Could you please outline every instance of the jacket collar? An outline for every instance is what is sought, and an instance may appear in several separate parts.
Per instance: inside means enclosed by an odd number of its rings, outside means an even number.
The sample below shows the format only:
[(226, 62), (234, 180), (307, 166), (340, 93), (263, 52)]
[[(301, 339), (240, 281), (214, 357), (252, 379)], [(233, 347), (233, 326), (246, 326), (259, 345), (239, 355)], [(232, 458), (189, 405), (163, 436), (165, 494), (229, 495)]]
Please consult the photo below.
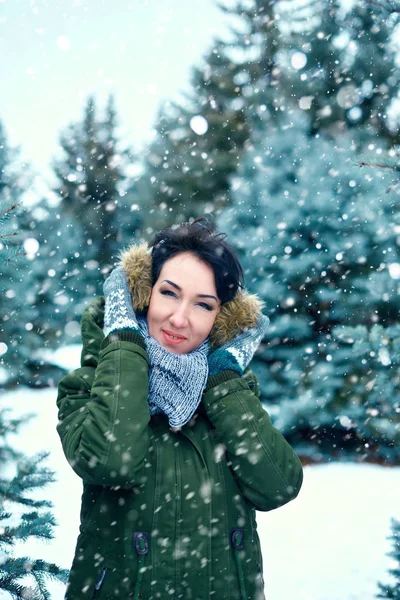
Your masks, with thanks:
[[(249, 328), (255, 326), (264, 305), (257, 295), (251, 294), (244, 290), (240, 290), (233, 299), (222, 306), (210, 334), (210, 342), (213, 347), (219, 347)], [(132, 296), (134, 309), (140, 311), (146, 311), (149, 305), (152, 287), (151, 251), (145, 243), (139, 245), (135, 244), (120, 252), (120, 262), (118, 266), (122, 266), (126, 272)]]

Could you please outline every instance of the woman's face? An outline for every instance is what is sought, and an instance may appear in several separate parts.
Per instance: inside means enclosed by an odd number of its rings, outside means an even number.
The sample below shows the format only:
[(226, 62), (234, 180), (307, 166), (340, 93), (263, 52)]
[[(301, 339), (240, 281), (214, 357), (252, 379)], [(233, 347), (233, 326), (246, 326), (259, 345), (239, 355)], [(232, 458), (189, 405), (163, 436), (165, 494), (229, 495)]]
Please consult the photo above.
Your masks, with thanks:
[[(214, 275), (212, 268), (191, 253), (183, 252), (166, 261), (162, 268), (158, 279), (153, 287), (147, 316), (147, 320), (150, 334), (161, 346), (171, 352), (179, 354), (186, 354), (198, 347), (209, 335), (220, 308), (220, 302), (217, 296)], [(167, 332), (180, 336), (178, 340), (171, 339)]]

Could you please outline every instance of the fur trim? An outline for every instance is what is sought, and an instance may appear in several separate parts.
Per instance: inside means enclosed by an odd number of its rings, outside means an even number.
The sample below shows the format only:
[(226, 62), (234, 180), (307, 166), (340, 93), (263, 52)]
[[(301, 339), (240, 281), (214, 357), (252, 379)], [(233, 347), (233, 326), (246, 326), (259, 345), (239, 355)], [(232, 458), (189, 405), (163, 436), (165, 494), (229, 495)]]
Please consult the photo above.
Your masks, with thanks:
[[(261, 315), (264, 304), (257, 295), (240, 290), (233, 299), (222, 306), (210, 334), (210, 340), (213, 347), (219, 347), (235, 337), (247, 329), (256, 325), (258, 319)], [(146, 243), (139, 245), (133, 245), (120, 252), (118, 265), (123, 267), (127, 275), (132, 296), (134, 309), (142, 311), (149, 306), (152, 288), (151, 256), (151, 252)]]
[(123, 267), (127, 275), (133, 301), (133, 307), (135, 310), (143, 310), (149, 306), (152, 288), (151, 258), (151, 254), (146, 243), (139, 245), (134, 245), (120, 253), (120, 263), (117, 265)]

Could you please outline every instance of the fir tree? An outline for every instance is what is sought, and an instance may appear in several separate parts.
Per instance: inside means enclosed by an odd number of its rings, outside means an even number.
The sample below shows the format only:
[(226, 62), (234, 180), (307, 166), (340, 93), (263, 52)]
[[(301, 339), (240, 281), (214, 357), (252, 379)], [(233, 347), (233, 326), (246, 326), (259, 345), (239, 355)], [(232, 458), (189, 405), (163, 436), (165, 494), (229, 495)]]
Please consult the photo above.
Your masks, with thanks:
[(50, 540), (54, 538), (53, 529), (57, 524), (51, 511), (52, 503), (47, 500), (39, 500), (31, 497), (32, 492), (41, 489), (54, 480), (54, 473), (42, 465), (49, 453), (40, 453), (34, 457), (28, 458), (8, 444), (7, 433), (18, 433), (20, 426), (28, 420), (29, 416), (21, 418), (9, 418), (7, 408), (0, 411), (0, 463), (2, 467), (2, 474), (0, 480), (0, 494), (1, 498), (0, 521), (1, 525), (0, 542), (1, 561), (0, 572), (0, 591), (9, 593), (14, 600), (22, 600), (28, 597), (34, 600), (51, 600), (46, 584), (50, 580), (57, 580), (63, 583), (67, 581), (68, 571), (41, 559), (33, 559), (27, 556), (15, 557), (12, 550), (16, 542), (29, 542), (32, 538)]
[[(61, 277), (65, 275), (66, 267), (63, 261), (68, 252), (75, 254), (81, 243), (79, 224), (74, 223), (65, 233), (60, 244), (59, 230), (55, 225), (58, 219), (47, 203), (42, 201), (32, 208), (21, 210), (8, 210), (14, 206), (21, 206), (21, 198), (30, 179), (29, 168), (19, 163), (18, 150), (10, 147), (3, 129), (0, 147), (0, 159), (2, 167), (0, 171), (0, 204), (5, 207), (4, 224), (0, 223), (3, 248), (0, 252), (0, 291), (2, 299), (0, 318), (0, 386), (10, 388), (21, 384), (33, 387), (54, 385), (64, 371), (52, 364), (50, 352), (46, 359), (43, 350), (57, 347), (65, 328), (74, 317), (72, 301), (76, 299), (68, 297), (68, 312), (65, 298), (60, 296), (62, 283), (53, 276), (57, 273)], [(75, 331), (80, 327), (76, 324)]]
[(219, 209), (229, 204), (229, 178), (237, 169), (243, 152), (250, 135), (252, 122), (265, 111), (273, 112), (278, 119), (280, 104), (276, 90), (278, 71), (275, 64), (275, 56), (279, 47), (278, 36), (274, 16), (274, 2), (270, 0), (257, 0), (245, 4), (241, 2), (230, 8), (220, 5), (230, 19), (234, 17), (241, 22), (241, 28), (232, 26), (230, 41), (217, 39), (199, 67), (193, 68), (190, 89), (180, 104), (170, 102), (161, 108), (155, 127), (156, 134), (144, 162), (143, 173), (134, 187), (134, 192), (149, 212), (145, 224), (153, 230)]
[[(314, 458), (358, 456), (362, 459), (376, 457), (390, 461), (398, 461), (400, 411), (399, 406), (400, 357), (397, 343), (399, 303), (398, 284), (400, 257), (397, 241), (400, 228), (396, 199), (382, 193), (381, 173), (361, 172), (355, 161), (355, 150), (349, 137), (342, 138), (343, 147), (334, 146), (322, 136), (308, 137), (308, 120), (295, 118), (283, 127), (273, 128), (269, 122), (253, 130), (253, 143), (238, 175), (232, 181), (232, 206), (224, 210), (219, 217), (219, 226), (233, 241), (245, 267), (247, 284), (264, 299), (272, 325), (253, 365), (260, 378), (263, 398), (281, 430), (302, 455), (311, 453)], [(368, 337), (368, 344), (361, 342), (361, 336)]]
[[(18, 540), (29, 541), (32, 537), (49, 540), (53, 538), (53, 528), (56, 524), (52, 514), (48, 509), (53, 505), (48, 501), (34, 499), (28, 495), (35, 490), (43, 488), (47, 483), (54, 481), (54, 474), (41, 464), (48, 456), (45, 452), (29, 459), (9, 444), (7, 437), (10, 433), (17, 434), (21, 425), (28, 420), (27, 416), (20, 418), (9, 418), (7, 409), (1, 408), (0, 413), (0, 463), (1, 467), (0, 490), (1, 503), (0, 518), (1, 525), (0, 542), (1, 561), (0, 574), (0, 590), (9, 594), (17, 600), (29, 597), (36, 600), (49, 600), (50, 596), (45, 583), (50, 579), (66, 582), (68, 572), (54, 564), (50, 564), (40, 559), (13, 556), (12, 548)], [(24, 325), (25, 319), (32, 309), (26, 303), (25, 291), (29, 287), (27, 274), (27, 253), (22, 240), (26, 239), (25, 221), (29, 213), (20, 209), (27, 169), (23, 170), (18, 161), (18, 150), (9, 146), (3, 125), (0, 123), (0, 286), (2, 301), (0, 319), (0, 384), (13, 378), (18, 379), (25, 366), (24, 358), (32, 352), (35, 343), (25, 344), (24, 334), (28, 333)], [(34, 584), (27, 585), (20, 580), (29, 576)]]
[(382, 14), (386, 16), (391, 14), (400, 15), (400, 4), (399, 0), (365, 0), (365, 2), (375, 9), (377, 9)]
[[(22, 348), (27, 354), (21, 364), (20, 374), (27, 385), (37, 387), (54, 385), (65, 372), (52, 363), (53, 351), (61, 345), (77, 342), (80, 336), (79, 315), (83, 312), (87, 298), (86, 292), (95, 294), (95, 288), (88, 287), (81, 273), (81, 249), (84, 245), (83, 240), (82, 225), (71, 215), (61, 215), (58, 207), (51, 207), (47, 202), (42, 200), (31, 209), (26, 227), (26, 235), (38, 245), (35, 255), (29, 255), (24, 275), (25, 281), (25, 302), (24, 315), (28, 329), (22, 341)], [(37, 339), (36, 350), (32, 351), (33, 339)], [(19, 356), (21, 352), (18, 343), (17, 348)], [(91, 266), (89, 262), (87, 269)]]
[[(302, 3), (301, 24), (296, 31), (292, 25), (288, 30), (282, 80), (285, 97), (294, 105), (306, 110), (310, 117), (310, 133), (323, 132), (335, 136), (350, 128), (360, 144), (373, 134), (388, 140), (390, 145), (399, 143), (399, 129), (390, 125), (388, 112), (397, 94), (399, 75), (395, 62), (395, 51), (392, 41), (395, 30), (395, 18), (382, 19), (370, 4), (358, 2), (348, 11), (336, 0), (325, 2), (307, 1)], [(292, 12), (291, 3), (284, 3), (283, 16)]]
[(400, 600), (400, 522), (392, 518), (392, 534), (389, 539), (393, 542), (393, 548), (392, 552), (388, 554), (396, 562), (396, 566), (388, 571), (393, 577), (395, 581), (394, 585), (384, 585), (378, 582), (378, 585), (380, 592), (376, 597), (382, 599)]
[[(15, 167), (18, 156), (18, 149), (9, 146), (4, 126), (0, 120), (0, 266), (5, 269), (5, 264), (14, 259), (18, 259), (24, 255), (24, 249), (20, 242), (20, 236), (18, 235), (17, 218), (22, 209), (21, 197), (23, 190), (21, 173), (18, 173)], [(0, 277), (3, 275), (0, 270)]]
[[(62, 157), (54, 160), (54, 169), (60, 185), (56, 191), (61, 197), (60, 215), (62, 220), (64, 215), (74, 219), (81, 224), (85, 246), (79, 248), (81, 259), (81, 269), (85, 271), (85, 277), (87, 284), (87, 295), (91, 295), (92, 288), (97, 294), (101, 292), (101, 279), (99, 272), (107, 273), (113, 265), (117, 252), (124, 240), (120, 226), (122, 208), (120, 208), (126, 189), (128, 177), (126, 171), (133, 157), (129, 149), (122, 148), (116, 136), (116, 114), (113, 97), (110, 97), (107, 107), (105, 121), (97, 118), (94, 98), (89, 98), (82, 123), (74, 123), (61, 135)], [(139, 223), (132, 212), (129, 216), (130, 222), (130, 234), (132, 238)]]
[[(26, 272), (26, 251), (22, 242), (24, 238), (24, 222), (27, 216), (27, 210), (22, 210), (22, 195), (29, 179), (29, 169), (19, 163), (19, 150), (9, 145), (4, 127), (0, 122), (0, 211), (3, 215), (0, 219), (1, 242), (0, 257), (0, 294), (2, 298), (0, 316), (0, 385), (10, 381), (14, 383), (18, 380), (20, 371), (25, 369), (24, 358), (24, 347), (22, 343), (22, 337), (26, 334), (25, 325), (25, 314), (29, 313), (29, 308), (24, 302), (25, 288), (21, 278), (22, 273)], [(34, 349), (29, 343), (25, 351), (28, 355)]]
[(93, 103), (89, 103), (83, 130), (91, 134), (79, 136), (79, 126), (71, 126), (76, 138), (63, 137), (68, 150), (66, 162), (57, 162), (58, 173), (64, 172), (62, 192), (64, 199), (60, 205), (54, 206), (43, 200), (21, 216), (19, 223), (25, 246), (35, 246), (35, 251), (27, 254), (23, 268), (10, 267), (1, 282), (5, 302), (4, 312), (1, 316), (2, 336), (2, 383), (7, 389), (19, 384), (35, 387), (54, 385), (65, 372), (52, 362), (52, 353), (59, 345), (78, 341), (80, 334), (80, 316), (89, 300), (102, 292), (103, 273), (107, 273), (113, 256), (123, 245), (133, 240), (138, 219), (129, 209), (126, 191), (127, 176), (120, 173), (127, 167), (128, 151), (120, 152), (115, 136), (116, 120), (112, 99), (109, 100), (106, 119), (103, 123), (93, 118)]

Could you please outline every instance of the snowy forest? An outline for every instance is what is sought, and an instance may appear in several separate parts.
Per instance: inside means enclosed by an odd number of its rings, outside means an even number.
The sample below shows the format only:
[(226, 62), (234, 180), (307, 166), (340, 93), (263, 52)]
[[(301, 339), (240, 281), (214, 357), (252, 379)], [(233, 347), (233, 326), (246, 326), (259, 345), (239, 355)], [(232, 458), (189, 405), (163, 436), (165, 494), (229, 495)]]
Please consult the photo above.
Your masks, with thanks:
[[(31, 392), (55, 402), (57, 384), (68, 369), (54, 359), (59, 348), (79, 349), (81, 314), (92, 299), (103, 294), (103, 282), (114, 267), (120, 250), (135, 242), (149, 241), (157, 230), (209, 213), (237, 252), (244, 269), (247, 289), (263, 299), (271, 324), (251, 365), (259, 380), (262, 405), (310, 472), (333, 465), (360, 469), (369, 466), (392, 477), (389, 485), (399, 501), (400, 433), (400, 3), (396, 0), (358, 0), (348, 3), (337, 0), (244, 0), (217, 5), (230, 25), (231, 39), (216, 38), (191, 71), (190, 92), (181, 102), (167, 101), (159, 105), (153, 139), (143, 154), (119, 138), (118, 89), (110, 96), (106, 108), (100, 110), (95, 94), (87, 98), (80, 119), (59, 131), (60, 154), (52, 158), (52, 168), (57, 184), (50, 194), (28, 207), (22, 201), (32, 182), (29, 165), (20, 163), (19, 150), (10, 143), (7, 123), (0, 117), (0, 396), (10, 399), (25, 395), (25, 413), (32, 412)], [(67, 579), (69, 564), (61, 564), (56, 552), (51, 560), (29, 554), (32, 540), (53, 540), (60, 521), (53, 514), (54, 499), (46, 490), (59, 474), (49, 467), (47, 452), (27, 456), (8, 437), (23, 428), (28, 416), (15, 415), (4, 405), (0, 409), (1, 464), (0, 595), (5, 598), (43, 600), (63, 597), (49, 591), (53, 580), (61, 590)], [(369, 596), (341, 584), (339, 595), (328, 595), (323, 578), (311, 600), (400, 598), (400, 513), (390, 515), (390, 532), (383, 532), (391, 558)], [(269, 600), (305, 599), (281, 593)]]

